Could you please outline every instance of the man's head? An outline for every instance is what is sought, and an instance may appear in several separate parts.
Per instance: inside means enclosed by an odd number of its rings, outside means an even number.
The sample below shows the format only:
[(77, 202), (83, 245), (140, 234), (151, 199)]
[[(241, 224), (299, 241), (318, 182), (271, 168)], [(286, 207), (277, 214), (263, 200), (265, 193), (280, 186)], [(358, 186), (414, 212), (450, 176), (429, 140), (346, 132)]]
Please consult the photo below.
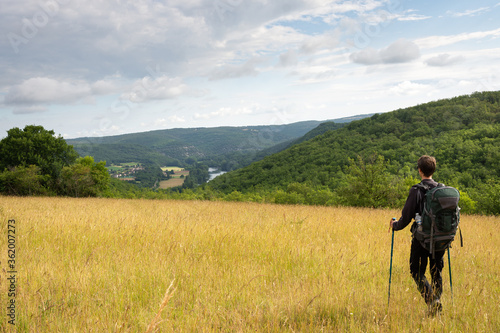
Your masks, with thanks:
[(419, 158), (419, 159), (417, 163), (419, 169), (425, 177), (431, 177), (435, 171), (436, 169), (436, 160), (433, 156), (424, 155)]

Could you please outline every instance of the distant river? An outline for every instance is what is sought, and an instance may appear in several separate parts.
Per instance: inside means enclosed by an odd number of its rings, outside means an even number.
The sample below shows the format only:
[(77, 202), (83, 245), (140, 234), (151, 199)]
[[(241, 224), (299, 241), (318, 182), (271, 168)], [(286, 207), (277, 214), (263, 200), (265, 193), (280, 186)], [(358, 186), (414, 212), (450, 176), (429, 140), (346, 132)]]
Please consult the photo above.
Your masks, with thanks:
[(208, 169), (209, 175), (209, 181), (213, 179), (218, 176), (223, 174), (227, 172), (223, 171), (221, 171), (217, 168), (208, 167), (210, 168)]

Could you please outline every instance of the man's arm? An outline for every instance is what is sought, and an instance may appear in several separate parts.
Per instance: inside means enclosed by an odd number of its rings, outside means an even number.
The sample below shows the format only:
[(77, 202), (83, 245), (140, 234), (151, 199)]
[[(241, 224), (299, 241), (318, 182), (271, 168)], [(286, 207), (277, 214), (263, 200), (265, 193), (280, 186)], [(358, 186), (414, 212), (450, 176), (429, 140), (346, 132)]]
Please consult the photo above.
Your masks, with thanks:
[(393, 230), (397, 231), (405, 228), (411, 221), (414, 218), (417, 211), (417, 198), (419, 189), (415, 186), (410, 189), (409, 194), (404, 207), (402, 211), (402, 215), (397, 222), (392, 223)]

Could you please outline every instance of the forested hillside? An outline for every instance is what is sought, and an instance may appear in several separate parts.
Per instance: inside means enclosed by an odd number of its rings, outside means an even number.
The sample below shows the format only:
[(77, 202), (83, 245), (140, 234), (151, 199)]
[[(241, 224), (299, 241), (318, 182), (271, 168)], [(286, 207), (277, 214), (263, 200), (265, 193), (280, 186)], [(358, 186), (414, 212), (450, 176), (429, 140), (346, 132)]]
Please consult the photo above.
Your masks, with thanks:
[(176, 159), (167, 157), (151, 148), (136, 144), (132, 144), (128, 143), (124, 144), (120, 143), (102, 144), (89, 144), (77, 143), (75, 149), (80, 156), (93, 156), (96, 161), (105, 161), (108, 166), (115, 164), (131, 162), (136, 162), (147, 165), (155, 165), (159, 166), (170, 165), (176, 165), (180, 162)]
[(328, 122), (322, 123), (301, 137), (280, 143), (268, 148), (252, 152), (242, 152), (238, 151), (220, 156), (214, 156), (205, 162), (211, 165), (219, 167), (222, 171), (229, 171), (241, 168), (260, 160), (267, 156), (275, 154), (297, 144), (308, 140), (329, 130), (334, 130), (345, 126), (347, 122), (340, 123), (329, 121)]
[(184, 129), (180, 128), (97, 138), (85, 138), (66, 140), (73, 145), (77, 151), (92, 151), (96, 160), (114, 161), (114, 163), (131, 161), (129, 157), (130, 153), (142, 159), (161, 160), (160, 156), (172, 163), (179, 164), (189, 157), (201, 160), (216, 155), (228, 154), (236, 151), (245, 153), (259, 150), (270, 147), (278, 143), (290, 140), (303, 135), (311, 129), (317, 126), (319, 122), (303, 122), (290, 125), (272, 126), (228, 127)]
[(228, 194), (235, 191), (245, 194), (281, 191), (293, 202), (293, 198), (307, 202), (309, 194), (327, 190), (330, 201), (347, 204), (381, 206), (387, 205), (388, 197), (385, 204), (378, 200), (366, 201), (366, 196), (376, 197), (391, 196), (387, 188), (400, 193), (393, 202), (397, 207), (405, 197), (405, 191), (397, 186), (398, 182), (408, 184), (417, 182), (416, 160), (423, 154), (435, 156), (438, 162), (438, 169), (434, 177), (438, 181), (458, 187), (463, 193), (463, 203), (469, 211), (478, 211), (499, 214), (500, 210), (500, 92), (483, 92), (424, 104), (374, 116), (353, 122), (340, 129), (331, 131), (252, 164), (247, 167), (220, 176), (209, 183), (210, 189)]
[[(137, 133), (95, 138), (82, 138), (65, 140), (82, 156), (93, 156), (96, 161), (106, 161), (108, 165), (113, 164), (135, 161), (146, 164), (150, 163), (160, 165), (183, 165), (186, 159), (194, 159), (227, 170), (231, 170), (250, 163), (255, 159), (262, 158), (262, 155), (256, 156), (257, 152), (270, 148), (268, 153), (273, 153), (285, 148), (298, 138), (302, 137), (323, 122), (317, 121), (305, 121), (282, 125), (202, 128), (180, 128)], [(336, 123), (346, 123), (369, 115), (361, 115), (332, 120)]]

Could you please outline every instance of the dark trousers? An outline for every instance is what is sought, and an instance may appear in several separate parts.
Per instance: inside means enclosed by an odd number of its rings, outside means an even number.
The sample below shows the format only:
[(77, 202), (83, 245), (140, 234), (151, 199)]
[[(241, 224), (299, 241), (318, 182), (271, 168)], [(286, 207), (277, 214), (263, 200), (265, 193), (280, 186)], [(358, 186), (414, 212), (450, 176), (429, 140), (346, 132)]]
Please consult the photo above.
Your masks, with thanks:
[[(435, 251), (434, 259), (432, 258), (432, 254), (424, 248), (422, 246), (414, 237), (412, 240), (410, 258), (410, 271), (413, 278), (417, 285), (419, 291), (428, 305), (435, 299), (439, 299), (442, 293), (442, 271), (444, 264), (443, 258), (445, 251)], [(425, 275), (428, 262), (429, 260), (432, 285), (428, 282)]]

